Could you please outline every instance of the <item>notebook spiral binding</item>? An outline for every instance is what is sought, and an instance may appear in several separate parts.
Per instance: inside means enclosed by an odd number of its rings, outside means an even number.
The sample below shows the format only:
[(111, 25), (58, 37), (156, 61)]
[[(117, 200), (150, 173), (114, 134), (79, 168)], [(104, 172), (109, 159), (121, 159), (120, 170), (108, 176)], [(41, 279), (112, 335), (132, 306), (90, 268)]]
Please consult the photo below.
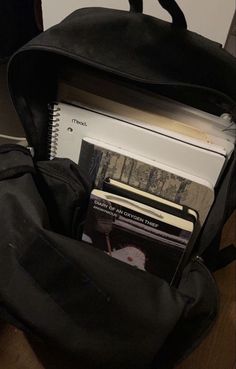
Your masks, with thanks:
[(50, 160), (54, 159), (57, 155), (58, 143), (59, 130), (60, 123), (59, 125), (60, 119), (60, 110), (61, 110), (57, 103), (52, 103), (48, 105), (49, 116), (48, 137), (48, 148), (49, 158)]

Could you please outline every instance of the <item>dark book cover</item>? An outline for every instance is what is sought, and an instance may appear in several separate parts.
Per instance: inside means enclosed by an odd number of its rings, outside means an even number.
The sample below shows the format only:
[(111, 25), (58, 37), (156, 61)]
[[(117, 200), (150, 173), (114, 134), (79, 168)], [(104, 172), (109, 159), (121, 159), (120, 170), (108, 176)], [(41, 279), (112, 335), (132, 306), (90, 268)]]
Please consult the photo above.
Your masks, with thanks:
[(129, 200), (101, 191), (94, 190), (91, 195), (88, 211), (83, 233), (82, 240), (89, 243), (117, 259), (141, 270), (155, 274), (169, 282), (171, 281), (175, 273), (192, 235), (192, 230), (184, 229), (169, 222), (168, 217), (163, 217), (163, 213)]

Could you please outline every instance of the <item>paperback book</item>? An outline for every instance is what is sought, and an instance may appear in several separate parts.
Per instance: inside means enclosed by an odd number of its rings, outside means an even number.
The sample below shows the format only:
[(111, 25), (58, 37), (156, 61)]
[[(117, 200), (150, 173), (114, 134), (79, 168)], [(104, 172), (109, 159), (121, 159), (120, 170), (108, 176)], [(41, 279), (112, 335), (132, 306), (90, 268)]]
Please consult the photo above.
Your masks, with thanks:
[(191, 220), (187, 220), (182, 218), (125, 198), (99, 190), (93, 190), (91, 194), (82, 240), (89, 243), (117, 259), (141, 270), (155, 274), (171, 283), (183, 256), (187, 249), (194, 231), (194, 224)]

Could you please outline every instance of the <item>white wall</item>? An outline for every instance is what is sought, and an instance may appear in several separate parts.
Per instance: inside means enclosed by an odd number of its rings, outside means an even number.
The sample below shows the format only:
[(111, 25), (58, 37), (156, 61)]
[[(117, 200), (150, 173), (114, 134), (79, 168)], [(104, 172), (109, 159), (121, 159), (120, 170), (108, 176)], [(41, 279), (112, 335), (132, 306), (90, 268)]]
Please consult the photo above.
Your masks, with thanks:
[[(184, 12), (187, 19), (189, 29), (221, 43), (224, 44), (228, 33), (235, 9), (235, 0), (178, 0), (178, 3)], [(91, 6), (100, 6), (128, 10), (129, 7), (128, 0), (119, 0), (119, 2), (114, 0), (42, 0), (44, 23), (45, 29), (61, 21), (66, 15), (79, 8)], [(144, 13), (158, 17), (165, 20), (170, 20), (168, 13), (159, 5), (157, 0), (144, 0)]]

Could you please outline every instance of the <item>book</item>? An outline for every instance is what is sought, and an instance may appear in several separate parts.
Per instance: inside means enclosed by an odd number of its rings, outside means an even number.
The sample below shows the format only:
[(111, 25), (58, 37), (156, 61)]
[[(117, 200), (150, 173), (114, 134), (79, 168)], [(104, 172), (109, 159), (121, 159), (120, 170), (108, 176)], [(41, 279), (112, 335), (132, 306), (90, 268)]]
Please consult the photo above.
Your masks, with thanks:
[(189, 220), (190, 220), (194, 223), (198, 219), (198, 215), (196, 211), (187, 207), (161, 197), (151, 193), (144, 191), (113, 179), (108, 177), (104, 181), (103, 186), (103, 190), (132, 200), (140, 202), (151, 207), (159, 209), (180, 217), (184, 217)]
[[(103, 114), (106, 114), (114, 118), (123, 120), (141, 127), (148, 128), (159, 133), (167, 135), (183, 141), (212, 151), (224, 155), (227, 159), (230, 158), (234, 149), (235, 137), (231, 131), (225, 130), (225, 126), (215, 124), (211, 125), (205, 118), (205, 125), (203, 117), (195, 118), (193, 114), (186, 114), (185, 110), (180, 113), (178, 105), (173, 103), (160, 101), (151, 97), (144, 96), (140, 93), (135, 92), (134, 97), (126, 96), (126, 100), (122, 94), (125, 103), (115, 101), (110, 98), (105, 97), (62, 83), (59, 86), (59, 95), (61, 100), (74, 104), (84, 105)], [(198, 122), (193, 124), (196, 120)]]
[(110, 182), (118, 186), (117, 182), (122, 183), (126, 191), (133, 189), (140, 196), (151, 197), (156, 195), (155, 201), (159, 201), (182, 210), (184, 206), (197, 212), (200, 224), (203, 224), (211, 207), (214, 200), (214, 189), (205, 181), (199, 178), (184, 172), (149, 159), (140, 155), (122, 149), (101, 141), (91, 138), (83, 138), (79, 161), (79, 165), (82, 170), (89, 175), (94, 187), (98, 189), (103, 189), (108, 177)]
[(190, 221), (129, 199), (99, 190), (94, 189), (91, 194), (87, 215), (83, 231), (82, 240), (93, 245), (121, 262), (125, 262), (143, 271), (153, 273), (166, 280), (171, 282), (181, 262), (181, 260), (187, 249), (194, 231), (194, 224)]
[[(93, 137), (124, 149), (128, 149), (132, 152), (153, 160), (153, 159), (166, 165), (178, 169), (207, 181), (214, 187), (217, 182), (225, 164), (225, 156), (218, 153), (195, 146), (181, 141), (175, 138), (117, 119), (111, 117), (92, 110), (84, 106), (74, 106), (62, 103), (59, 103), (52, 106), (56, 113), (56, 118), (52, 120), (50, 137), (51, 135), (51, 140), (49, 153), (50, 158), (57, 157), (66, 157), (78, 163), (82, 140), (85, 137)], [(51, 117), (54, 118), (53, 112)]]
[(60, 71), (61, 78), (58, 83), (58, 100), (73, 103), (79, 102), (81, 97), (80, 94), (81, 90), (85, 91), (121, 104), (162, 115), (173, 119), (179, 123), (184, 123), (190, 127), (195, 128), (203, 133), (221, 137), (229, 141), (234, 144), (236, 138), (235, 133), (232, 129), (232, 117), (225, 113), (221, 116), (217, 116), (176, 101), (172, 99), (162, 96), (155, 92), (149, 89), (143, 88), (141, 84), (133, 84), (132, 86), (124, 80), (115, 78), (115, 76), (109, 75), (101, 71), (95, 71), (91, 68), (81, 66), (80, 70), (72, 64), (69, 69), (64, 66)]

